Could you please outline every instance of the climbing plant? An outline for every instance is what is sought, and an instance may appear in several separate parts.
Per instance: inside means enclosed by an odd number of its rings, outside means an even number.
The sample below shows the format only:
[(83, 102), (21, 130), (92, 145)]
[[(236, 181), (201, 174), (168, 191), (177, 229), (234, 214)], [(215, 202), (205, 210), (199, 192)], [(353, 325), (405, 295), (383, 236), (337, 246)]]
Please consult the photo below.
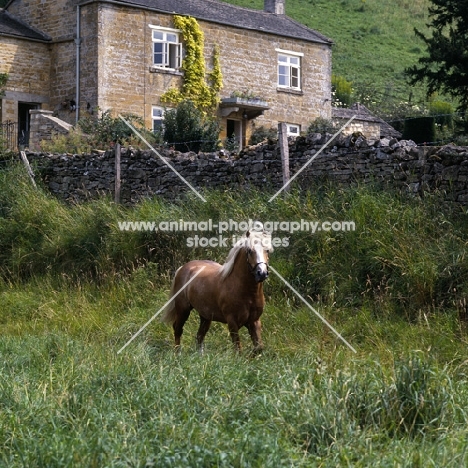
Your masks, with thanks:
[(222, 75), (219, 55), (219, 47), (215, 46), (213, 53), (213, 67), (211, 72), (207, 76), (204, 56), (204, 34), (195, 18), (176, 15), (174, 18), (174, 24), (177, 29), (181, 30), (185, 46), (185, 56), (182, 62), (182, 68), (184, 72), (184, 80), (182, 89), (172, 88), (161, 96), (161, 102), (176, 105), (186, 100), (192, 101), (198, 109), (205, 111), (213, 109), (216, 107), (219, 101), (219, 92), (222, 86)]
[(8, 81), (8, 74), (6, 73), (0, 73), (0, 97), (4, 95), (4, 93), (7, 81)]

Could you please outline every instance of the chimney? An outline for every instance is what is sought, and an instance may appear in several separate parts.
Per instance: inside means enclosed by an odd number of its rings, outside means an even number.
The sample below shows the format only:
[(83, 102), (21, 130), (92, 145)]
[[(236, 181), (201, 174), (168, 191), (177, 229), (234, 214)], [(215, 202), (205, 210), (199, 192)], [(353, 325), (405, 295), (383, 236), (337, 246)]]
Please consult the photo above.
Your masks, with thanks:
[(273, 13), (278, 15), (282, 15), (285, 14), (285, 0), (264, 0), (264, 11), (268, 13)]

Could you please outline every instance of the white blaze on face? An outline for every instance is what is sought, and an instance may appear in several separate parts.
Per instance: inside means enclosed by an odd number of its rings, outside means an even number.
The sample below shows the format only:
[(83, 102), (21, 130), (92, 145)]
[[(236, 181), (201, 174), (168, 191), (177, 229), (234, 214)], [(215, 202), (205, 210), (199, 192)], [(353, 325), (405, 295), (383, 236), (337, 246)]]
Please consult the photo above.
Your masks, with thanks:
[(256, 272), (263, 274), (268, 274), (267, 265), (267, 259), (265, 255), (265, 249), (268, 249), (268, 247), (263, 245), (262, 241), (258, 239), (254, 241), (252, 247), (253, 255), (255, 258), (255, 263), (257, 264), (256, 268)]

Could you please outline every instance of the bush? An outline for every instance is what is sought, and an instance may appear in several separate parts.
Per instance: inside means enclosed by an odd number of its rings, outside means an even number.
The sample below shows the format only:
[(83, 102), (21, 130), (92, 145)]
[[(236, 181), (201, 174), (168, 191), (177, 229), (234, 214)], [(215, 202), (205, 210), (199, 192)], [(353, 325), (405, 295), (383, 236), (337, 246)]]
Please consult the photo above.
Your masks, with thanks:
[(443, 101), (431, 101), (428, 106), (430, 115), (435, 117), (435, 121), (437, 125), (445, 127), (453, 127), (453, 108), (451, 104)]
[(202, 151), (215, 151), (219, 144), (219, 136), (220, 128), (219, 124), (216, 120), (208, 118), (198, 109), (193, 102), (189, 100), (185, 100), (178, 104), (177, 108), (168, 110), (164, 113), (164, 131), (163, 135), (165, 143), (182, 152), (191, 151), (197, 152)]
[(261, 127), (256, 128), (254, 132), (251, 135), (249, 142), (250, 145), (255, 145), (266, 140), (278, 140), (278, 131), (272, 127), (268, 129), (263, 126), (259, 126)]
[(352, 102), (352, 94), (353, 92), (352, 87), (352, 83), (346, 80), (344, 77), (340, 76), (333, 75), (332, 78), (333, 105), (336, 107), (349, 107)]
[[(93, 149), (107, 150), (117, 143), (124, 145), (129, 145), (146, 148), (146, 146), (136, 134), (118, 117), (113, 117), (111, 109), (102, 113), (100, 117), (86, 117), (79, 120), (77, 127), (73, 129), (66, 135), (56, 135), (49, 141), (43, 140), (41, 143), (41, 150), (53, 153), (72, 153), (77, 154), (88, 153)], [(138, 116), (131, 114), (124, 114), (123, 117), (151, 144), (157, 143), (157, 136), (145, 128), (143, 120)]]
[(335, 133), (339, 128), (334, 124), (332, 120), (323, 118), (319, 117), (312, 121), (307, 130), (307, 134), (314, 133), (322, 133), (320, 134), (329, 133)]

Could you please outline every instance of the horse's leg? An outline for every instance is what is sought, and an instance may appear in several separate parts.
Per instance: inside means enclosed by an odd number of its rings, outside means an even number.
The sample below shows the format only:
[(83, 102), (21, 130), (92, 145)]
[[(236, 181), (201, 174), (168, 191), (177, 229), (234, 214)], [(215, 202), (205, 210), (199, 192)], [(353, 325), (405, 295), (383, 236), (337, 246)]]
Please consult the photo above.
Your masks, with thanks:
[(200, 325), (197, 334), (197, 346), (199, 351), (203, 353), (204, 347), (203, 343), (205, 336), (209, 329), (212, 321), (201, 316), (200, 317)]
[(174, 336), (176, 349), (179, 350), (180, 348), (180, 342), (183, 331), (183, 327), (189, 316), (192, 309), (190, 305), (188, 308), (180, 309), (176, 312), (176, 317), (173, 323)]
[(247, 324), (247, 327), (249, 331), (254, 347), (253, 351), (254, 353), (258, 353), (262, 351), (264, 347), (261, 337), (261, 322), (262, 321), (258, 320), (257, 321)]
[(228, 327), (232, 341), (236, 349), (236, 351), (240, 352), (241, 350), (241, 345), (239, 333), (239, 328), (238, 324), (234, 321), (228, 321)]

